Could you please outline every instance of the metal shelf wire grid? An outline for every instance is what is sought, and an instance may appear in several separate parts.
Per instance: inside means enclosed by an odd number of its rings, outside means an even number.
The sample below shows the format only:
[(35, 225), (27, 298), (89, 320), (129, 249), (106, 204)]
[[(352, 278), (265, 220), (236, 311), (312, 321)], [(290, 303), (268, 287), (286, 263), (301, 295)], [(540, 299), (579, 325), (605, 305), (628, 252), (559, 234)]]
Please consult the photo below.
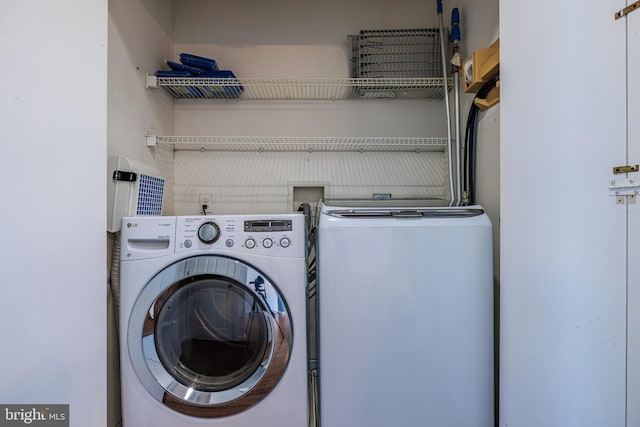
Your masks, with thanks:
[(446, 138), (375, 137), (270, 137), (224, 136), (151, 136), (147, 135), (147, 146), (169, 146), (175, 151), (247, 151), (262, 152), (273, 151), (290, 152), (294, 151), (319, 152), (343, 151), (358, 152), (443, 152), (447, 149)]
[(352, 77), (357, 78), (436, 78), (442, 76), (442, 56), (440, 52), (440, 29), (397, 29), (395, 30), (362, 30), (359, 34), (350, 36), (352, 43)]
[[(175, 78), (147, 76), (147, 87), (163, 87), (176, 98), (185, 99), (237, 100), (337, 100), (353, 98), (406, 98), (439, 99), (443, 98), (443, 79), (435, 77), (409, 78), (313, 78), (297, 79), (253, 78), (231, 79), (197, 78), (193, 77), (183, 78)], [(452, 86), (452, 79), (447, 81), (448, 91)]]

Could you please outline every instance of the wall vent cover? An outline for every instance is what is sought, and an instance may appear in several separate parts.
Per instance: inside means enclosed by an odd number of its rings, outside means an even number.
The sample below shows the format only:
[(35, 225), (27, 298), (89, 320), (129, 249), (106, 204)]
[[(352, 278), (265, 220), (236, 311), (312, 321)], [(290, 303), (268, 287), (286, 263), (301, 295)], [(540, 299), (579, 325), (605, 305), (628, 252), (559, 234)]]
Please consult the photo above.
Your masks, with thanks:
[(140, 174), (138, 177), (139, 182), (138, 187), (138, 193), (136, 215), (142, 216), (161, 215), (165, 180), (159, 177), (151, 176), (144, 174)]
[(163, 199), (165, 190), (165, 180), (155, 168), (136, 162), (121, 155), (110, 157), (108, 163), (108, 209), (107, 232), (118, 232), (121, 228), (121, 218), (127, 216), (158, 216), (162, 214)]

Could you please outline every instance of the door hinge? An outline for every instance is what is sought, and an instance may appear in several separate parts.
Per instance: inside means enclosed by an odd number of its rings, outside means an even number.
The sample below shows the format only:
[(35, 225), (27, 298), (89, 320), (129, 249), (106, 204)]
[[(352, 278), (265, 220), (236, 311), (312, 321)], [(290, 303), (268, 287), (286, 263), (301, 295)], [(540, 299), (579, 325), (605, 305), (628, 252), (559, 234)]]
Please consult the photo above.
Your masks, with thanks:
[(615, 18), (616, 20), (621, 18), (632, 12), (637, 9), (640, 8), (640, 1), (636, 1), (636, 2), (615, 13)]
[(613, 173), (616, 174), (621, 174), (625, 173), (638, 172), (640, 169), (640, 165), (633, 165), (635, 166), (629, 165), (622, 165), (624, 166), (619, 166), (613, 167)]

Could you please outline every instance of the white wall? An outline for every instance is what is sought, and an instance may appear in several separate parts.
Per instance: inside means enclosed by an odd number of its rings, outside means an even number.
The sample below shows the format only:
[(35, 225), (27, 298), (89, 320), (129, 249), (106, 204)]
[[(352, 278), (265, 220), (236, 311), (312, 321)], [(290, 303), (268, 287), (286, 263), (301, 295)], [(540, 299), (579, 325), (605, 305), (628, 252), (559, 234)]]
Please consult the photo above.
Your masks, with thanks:
[[(213, 2), (205, 0), (174, 1), (176, 54), (186, 52), (214, 58), (222, 69), (231, 69), (238, 77), (350, 77), (351, 44), (347, 36), (365, 29), (433, 28), (437, 26), (435, 4), (411, 0), (402, 0), (391, 5), (381, 0), (372, 1), (354, 0), (349, 1), (301, 2), (282, 0), (275, 2)], [(423, 153), (410, 159), (405, 155), (383, 155), (369, 164), (382, 167), (351, 168), (350, 173), (337, 173), (336, 153), (279, 153), (276, 160), (263, 155), (263, 161), (251, 161), (253, 169), (247, 170), (242, 156), (221, 156), (214, 153), (177, 153), (176, 165), (194, 164), (188, 159), (199, 158), (198, 164), (207, 163), (211, 170), (228, 172), (223, 181), (200, 168), (176, 167), (176, 214), (192, 214), (198, 212), (198, 193), (213, 193), (213, 213), (231, 213), (258, 211), (290, 211), (293, 207), (289, 204), (290, 182), (299, 185), (327, 184), (326, 197), (370, 197), (372, 192), (386, 192), (385, 186), (375, 184), (386, 181), (394, 197), (432, 197), (434, 187), (446, 188), (445, 177), (437, 174), (437, 181), (425, 181), (422, 191), (416, 189), (418, 180), (431, 174), (426, 170), (434, 161)], [(175, 132), (179, 135), (330, 137), (337, 136), (446, 137), (444, 102), (417, 100), (348, 100), (320, 102), (251, 102), (247, 101), (212, 104), (177, 103), (175, 110)], [(248, 194), (250, 175), (265, 177), (257, 194)], [(342, 170), (349, 170), (349, 157), (356, 165), (363, 162), (349, 154), (340, 157)], [(408, 164), (419, 168), (415, 176), (408, 173)], [(269, 193), (272, 202), (260, 203), (260, 197)], [(284, 170), (287, 180), (280, 179)], [(321, 165), (333, 164), (333, 169)], [(227, 196), (233, 191), (233, 201)]]
[[(207, 209), (217, 214), (260, 213), (268, 212), (275, 213), (296, 211), (300, 203), (294, 203), (294, 187), (313, 186), (322, 187), (326, 198), (369, 198), (374, 193), (401, 195), (408, 197), (439, 197), (448, 189), (445, 152), (413, 153), (376, 153), (337, 152), (317, 153), (299, 152), (291, 153), (269, 152), (233, 152), (203, 153), (190, 151), (176, 153), (176, 210), (184, 214), (198, 213), (199, 206), (197, 202), (199, 194), (213, 194), (213, 202)], [(312, 204), (319, 200), (305, 200)]]
[[(109, 89), (108, 104), (108, 156), (121, 154), (139, 162), (160, 169), (170, 184), (173, 174), (172, 158), (157, 156), (145, 145), (145, 132), (157, 135), (173, 135), (173, 100), (162, 91), (145, 88), (146, 74), (152, 74), (164, 65), (164, 58), (171, 56), (173, 51), (173, 10), (171, 0), (109, 0), (109, 30), (108, 85)], [(172, 208), (171, 203), (165, 206), (168, 213)]]
[[(171, 0), (109, 0), (108, 15), (108, 100), (107, 155), (112, 156), (120, 154), (141, 163), (158, 169), (167, 181), (163, 212), (170, 215), (173, 211), (173, 154), (167, 151), (153, 152), (145, 144), (145, 133), (173, 135), (173, 101), (161, 91), (145, 88), (146, 75), (154, 73), (163, 63), (163, 58), (170, 57), (173, 51), (173, 10)], [(109, 293), (108, 321), (108, 426), (115, 426), (121, 422), (118, 336), (115, 327), (115, 312), (117, 308)], [(111, 267), (111, 257), (115, 236), (109, 234), (107, 247), (108, 257), (107, 264)], [(108, 179), (105, 173), (103, 182)]]
[(501, 426), (570, 426), (625, 426), (626, 278), (626, 206), (617, 204), (607, 193), (612, 167), (626, 160), (625, 22), (613, 20), (613, 13), (622, 6), (618, 1), (584, 0), (577, 9), (572, 2), (512, 0), (500, 3), (501, 75), (501, 293)]
[[(485, 111), (479, 113), (477, 129), (476, 192), (476, 203), (482, 205), (491, 219), (493, 227), (493, 256), (495, 319), (494, 329), (495, 343), (495, 356), (499, 354), (499, 338), (500, 309), (499, 305), (500, 289), (500, 241), (501, 237), (500, 214), (500, 116), (501, 104), (497, 104)], [(488, 48), (499, 36), (499, 27), (498, 0), (464, 0), (458, 4), (445, 3), (446, 6), (459, 7), (460, 17), (461, 43), (462, 56), (466, 60), (470, 59), (474, 50)], [(465, 138), (465, 130), (468, 116), (475, 94), (462, 92), (461, 98), (461, 137)], [(498, 401), (500, 365), (496, 356), (495, 365), (496, 404)], [(445, 22), (449, 22), (449, 11)]]
[(149, 150), (145, 145), (144, 134), (148, 131), (155, 134), (171, 134), (173, 130), (173, 109), (172, 100), (160, 91), (145, 89), (146, 74), (152, 74), (164, 64), (163, 58), (173, 55), (173, 20), (171, 0), (109, 0), (109, 56), (108, 61), (109, 77), (109, 126), (108, 130), (109, 142), (108, 149), (109, 155), (122, 154), (141, 162), (154, 164)]
[(435, 1), (399, 0), (391, 5), (383, 0), (350, 0), (346, 2), (338, 0), (328, 0), (321, 2), (303, 2), (292, 0), (278, 0), (271, 2), (246, 1), (230, 2), (199, 0), (175, 0), (175, 40), (178, 47), (187, 46), (199, 47), (209, 50), (219, 62), (221, 67), (238, 70), (239, 75), (250, 77), (282, 77), (283, 72), (289, 72), (291, 77), (348, 77), (348, 63), (343, 61), (350, 56), (350, 51), (341, 48), (349, 45), (347, 34), (356, 34), (363, 29), (391, 29), (437, 27)]
[[(482, 205), (493, 222), (494, 253), (494, 274), (498, 284), (500, 279), (500, 167), (500, 113), (501, 105), (498, 104), (479, 114), (477, 133), (477, 197), (476, 202)], [(445, 2), (446, 6), (459, 8), (460, 13), (461, 41), (461, 47), (464, 59), (469, 59), (473, 51), (489, 47), (499, 36), (499, 27), (498, 0), (464, 0), (459, 3)], [(475, 94), (463, 93), (461, 97), (461, 117), (462, 137), (464, 138), (465, 129), (469, 110)], [(450, 14), (446, 14), (446, 23), (450, 22)]]
[[(631, 426), (640, 424), (640, 405), (636, 405), (640, 397), (640, 263), (637, 262), (640, 251), (640, 204), (629, 204), (629, 215), (628, 286), (628, 358), (630, 362), (628, 366), (627, 391), (627, 423)], [(628, 98), (628, 116), (635, 118), (629, 121), (628, 140), (628, 155), (627, 164), (640, 164), (640, 120), (634, 119), (640, 116), (640, 100), (636, 94), (640, 93), (640, 56), (633, 54), (628, 56), (628, 92), (635, 95)], [(637, 52), (640, 47), (640, 16), (637, 12), (627, 16), (628, 52)], [(628, 174), (631, 176), (639, 174)]]
[(70, 404), (71, 427), (106, 426), (106, 286), (105, 247), (106, 199), (105, 174), (107, 110), (107, 2), (103, 0), (31, 0), (20, 2), (3, 2), (0, 8), (0, 49), (5, 61), (0, 71), (0, 113), (2, 120), (3, 141), (0, 147), (4, 178), (0, 180), (2, 237), (3, 245), (0, 267), (3, 271), (0, 316), (2, 347), (0, 354), (0, 402), (4, 404)]

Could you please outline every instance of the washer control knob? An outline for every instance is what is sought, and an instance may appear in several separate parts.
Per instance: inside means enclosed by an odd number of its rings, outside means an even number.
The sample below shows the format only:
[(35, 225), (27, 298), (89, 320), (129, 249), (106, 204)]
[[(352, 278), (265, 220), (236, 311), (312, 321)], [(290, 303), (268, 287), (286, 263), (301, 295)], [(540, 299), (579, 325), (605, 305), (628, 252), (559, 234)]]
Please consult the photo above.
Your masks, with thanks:
[(284, 248), (286, 248), (290, 246), (291, 242), (289, 238), (285, 237), (284, 237), (280, 239), (280, 246)]
[(273, 242), (271, 238), (265, 238), (262, 242), (263, 247), (267, 248), (271, 248), (273, 246)]
[(201, 242), (208, 244), (212, 244), (218, 240), (220, 236), (220, 230), (217, 224), (213, 222), (209, 221), (200, 225), (198, 232), (198, 236)]
[(256, 245), (256, 241), (252, 238), (248, 238), (245, 242), (245, 247), (249, 249), (253, 249)]

